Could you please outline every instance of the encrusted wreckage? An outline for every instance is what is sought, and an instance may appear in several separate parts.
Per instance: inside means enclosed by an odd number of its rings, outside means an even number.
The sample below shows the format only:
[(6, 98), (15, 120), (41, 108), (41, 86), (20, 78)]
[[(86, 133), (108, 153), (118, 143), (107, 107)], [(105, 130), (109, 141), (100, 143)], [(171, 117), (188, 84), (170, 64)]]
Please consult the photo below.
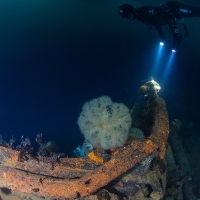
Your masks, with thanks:
[(47, 197), (53, 199), (89, 199), (97, 200), (116, 199), (160, 199), (165, 195), (166, 181), (166, 167), (164, 159), (169, 131), (169, 127), (168, 116), (165, 101), (157, 95), (158, 88), (150, 81), (141, 87), (142, 94), (140, 94), (131, 112), (133, 122), (133, 126), (139, 128), (144, 131), (146, 139), (129, 141), (123, 146), (105, 153), (94, 151), (93, 153), (99, 157), (102, 158), (103, 162), (97, 162), (89, 158), (61, 158), (24, 156), (26, 158), (22, 160), (18, 159), (23, 157), (21, 152), (6, 147), (0, 146), (0, 187), (8, 188), (12, 190), (36, 195), (42, 197)]

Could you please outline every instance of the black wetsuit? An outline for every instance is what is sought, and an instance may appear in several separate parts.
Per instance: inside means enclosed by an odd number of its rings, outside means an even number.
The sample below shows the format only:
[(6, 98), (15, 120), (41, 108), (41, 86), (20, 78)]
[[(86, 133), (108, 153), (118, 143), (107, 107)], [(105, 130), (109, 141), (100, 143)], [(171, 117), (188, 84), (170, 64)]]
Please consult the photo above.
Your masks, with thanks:
[[(119, 9), (118, 13), (123, 17), (132, 19), (136, 19), (135, 18), (144, 23), (150, 27), (153, 26), (156, 28), (159, 35), (162, 40), (166, 38), (164, 33), (161, 28), (161, 26), (165, 25), (169, 25), (171, 32), (172, 32), (174, 44), (177, 45), (182, 41), (182, 37), (178, 31), (177, 27), (176, 26), (179, 19), (185, 18), (196, 17), (200, 17), (200, 8), (191, 6), (179, 2), (173, 1), (171, 1), (167, 3), (166, 4), (159, 7), (149, 6), (143, 6), (136, 9), (132, 6), (131, 5), (127, 4), (125, 4), (119, 7)], [(187, 37), (188, 33), (186, 26), (182, 23), (184, 27), (186, 32)], [(123, 10), (124, 8), (124, 12), (129, 12), (128, 14), (124, 16), (123, 15)], [(127, 10), (125, 7), (127, 6), (131, 6)], [(130, 13), (133, 15), (127, 15), (130, 14)]]

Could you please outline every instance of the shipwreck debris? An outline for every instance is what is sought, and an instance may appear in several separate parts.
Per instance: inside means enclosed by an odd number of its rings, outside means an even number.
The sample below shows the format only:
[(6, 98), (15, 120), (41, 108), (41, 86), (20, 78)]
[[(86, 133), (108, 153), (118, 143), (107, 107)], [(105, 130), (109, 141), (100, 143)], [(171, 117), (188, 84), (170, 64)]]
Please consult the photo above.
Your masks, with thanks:
[[(164, 167), (158, 162), (153, 162), (154, 158), (162, 161), (164, 158), (169, 130), (168, 116), (165, 101), (157, 95), (158, 91), (153, 84), (148, 83), (145, 95), (139, 95), (135, 105), (132, 110), (133, 124), (138, 124), (138, 128), (144, 131), (146, 139), (127, 141), (124, 146), (111, 151), (111, 155), (106, 157), (102, 162), (97, 162), (89, 158), (61, 158), (61, 155), (55, 153), (53, 157), (45, 157), (47, 154), (44, 143), (42, 140), (42, 134), (36, 135), (36, 141), (41, 145), (38, 153), (37, 159), (33, 156), (28, 156), (32, 153), (25, 148), (27, 147), (31, 148), (31, 145), (23, 145), (26, 140), (22, 140), (20, 151), (13, 150), (13, 149), (0, 146), (0, 187), (6, 187), (13, 190), (33, 194), (44, 197), (49, 197), (57, 199), (75, 199), (94, 196), (98, 199), (103, 195), (104, 199), (110, 199), (112, 195), (118, 196), (111, 191), (117, 191), (121, 194), (126, 197), (133, 194), (128, 192), (130, 187), (134, 187), (138, 195), (148, 196), (159, 195), (162, 197), (165, 191), (165, 174)], [(146, 179), (140, 179), (139, 177), (145, 174)], [(155, 174), (149, 169), (154, 169)], [(161, 170), (159, 173), (159, 165)]]

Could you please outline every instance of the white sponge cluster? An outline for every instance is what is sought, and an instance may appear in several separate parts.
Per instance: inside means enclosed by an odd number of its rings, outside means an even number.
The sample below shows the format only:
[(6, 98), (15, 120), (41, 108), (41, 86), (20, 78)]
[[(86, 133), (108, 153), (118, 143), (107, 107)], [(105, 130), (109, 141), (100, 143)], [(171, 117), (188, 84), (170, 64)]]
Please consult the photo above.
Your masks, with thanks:
[(78, 119), (78, 125), (86, 140), (90, 142), (94, 148), (101, 148), (106, 149), (119, 147), (123, 145), (128, 138), (129, 130), (131, 126), (131, 116), (128, 108), (122, 103), (113, 103), (110, 97), (106, 96), (101, 97), (97, 98), (85, 103), (83, 106), (82, 111)]

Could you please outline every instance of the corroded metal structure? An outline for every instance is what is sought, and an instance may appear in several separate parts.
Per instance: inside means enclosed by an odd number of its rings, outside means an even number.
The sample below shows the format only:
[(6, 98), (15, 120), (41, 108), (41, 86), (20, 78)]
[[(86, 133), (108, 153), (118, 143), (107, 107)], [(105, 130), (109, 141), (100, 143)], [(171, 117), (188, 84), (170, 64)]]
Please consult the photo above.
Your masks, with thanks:
[[(125, 145), (120, 148), (112, 150), (110, 158), (103, 163), (97, 163), (89, 158), (61, 158), (59, 163), (52, 162), (52, 158), (44, 157), (30, 158), (23, 162), (19, 162), (19, 152), (5, 147), (0, 147), (0, 187), (5, 187), (17, 191), (33, 194), (44, 197), (49, 197), (53, 199), (82, 199), (87, 196), (88, 200), (92, 194), (92, 199), (114, 199), (114, 196), (122, 196), (122, 198), (129, 196), (134, 196), (140, 189), (144, 189), (147, 185), (151, 185), (153, 190), (145, 195), (156, 196), (152, 191), (156, 192), (162, 197), (165, 191), (164, 165), (162, 161), (165, 153), (167, 140), (169, 132), (168, 117), (165, 103), (163, 99), (159, 97), (154, 87), (150, 84), (145, 96), (140, 94), (132, 111), (133, 123), (138, 122), (138, 127), (145, 131), (146, 139), (140, 140), (128, 141)], [(156, 176), (148, 172), (152, 163), (157, 174), (153, 184), (151, 184), (152, 176)], [(138, 178), (147, 173), (146, 178)], [(157, 179), (163, 179), (161, 184)]]

